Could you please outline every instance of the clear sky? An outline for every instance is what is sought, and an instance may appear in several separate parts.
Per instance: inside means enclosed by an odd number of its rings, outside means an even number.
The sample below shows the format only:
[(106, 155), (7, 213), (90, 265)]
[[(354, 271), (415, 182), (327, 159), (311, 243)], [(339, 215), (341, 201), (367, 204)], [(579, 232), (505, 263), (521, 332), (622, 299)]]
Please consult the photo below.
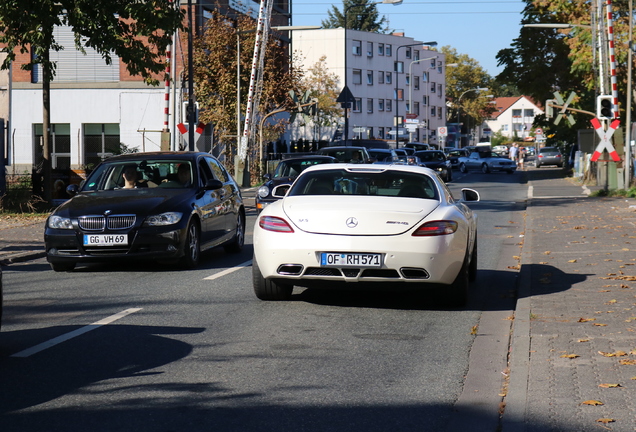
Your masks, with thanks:
[[(458, 54), (465, 54), (474, 59), (493, 77), (503, 70), (497, 66), (496, 56), (499, 50), (510, 47), (513, 39), (519, 37), (521, 14), (525, 4), (522, 0), (472, 0), (454, 1), (404, 0), (401, 5), (377, 4), (378, 13), (387, 17), (389, 24), (389, 28), (420, 41), (438, 41), (438, 48), (448, 45), (456, 49)], [(327, 0), (292, 0), (293, 25), (321, 25), (322, 20), (328, 17), (327, 12), (333, 4), (342, 12), (342, 0), (331, 1)]]

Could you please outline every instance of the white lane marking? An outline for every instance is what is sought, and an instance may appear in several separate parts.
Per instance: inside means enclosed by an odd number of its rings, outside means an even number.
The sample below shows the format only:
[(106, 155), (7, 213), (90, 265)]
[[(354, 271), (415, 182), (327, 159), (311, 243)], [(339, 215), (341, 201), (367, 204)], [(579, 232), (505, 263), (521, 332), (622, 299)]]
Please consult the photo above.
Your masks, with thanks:
[(244, 267), (251, 266), (252, 264), (252, 260), (249, 260), (234, 267), (230, 268), (227, 269), (215, 274), (204, 278), (204, 280), (213, 280), (224, 276), (240, 269)]
[(533, 198), (533, 193), (534, 191), (533, 186), (529, 186), (528, 189), (528, 197), (529, 199)]
[(57, 337), (22, 351), (12, 355), (11, 357), (16, 357), (25, 358), (61, 343), (105, 325), (109, 324), (126, 316), (142, 309), (143, 308), (131, 308), (111, 316), (63, 335)]

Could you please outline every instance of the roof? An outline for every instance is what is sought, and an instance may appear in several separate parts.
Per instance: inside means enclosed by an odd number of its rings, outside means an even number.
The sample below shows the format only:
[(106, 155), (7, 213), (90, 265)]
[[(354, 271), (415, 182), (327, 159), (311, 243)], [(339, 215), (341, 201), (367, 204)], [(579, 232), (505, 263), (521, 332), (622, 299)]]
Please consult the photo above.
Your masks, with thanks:
[(521, 96), (507, 97), (502, 97), (494, 99), (494, 103), (495, 107), (494, 111), (490, 114), (489, 119), (491, 120), (495, 120), (517, 102), (522, 99), (525, 99), (534, 105), (539, 109), (541, 109), (540, 107), (531, 97), (522, 95)]

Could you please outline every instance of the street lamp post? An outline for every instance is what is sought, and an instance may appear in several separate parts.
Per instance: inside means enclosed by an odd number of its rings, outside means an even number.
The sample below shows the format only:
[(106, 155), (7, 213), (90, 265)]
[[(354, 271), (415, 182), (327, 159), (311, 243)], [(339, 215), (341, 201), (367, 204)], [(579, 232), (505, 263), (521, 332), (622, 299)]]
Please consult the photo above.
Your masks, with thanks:
[[(367, 6), (381, 4), (391, 4), (395, 6), (400, 5), (404, 0), (383, 0), (367, 4), (352, 4), (345, 8), (343, 13), (344, 17), (344, 86), (343, 91), (345, 95), (350, 94), (347, 84), (348, 69), (347, 65), (347, 61), (349, 53), (347, 46), (348, 11), (354, 7)], [(344, 142), (347, 146), (348, 134), (348, 129), (349, 105), (351, 103), (346, 97), (344, 104)]]
[(456, 147), (459, 148), (461, 147), (461, 131), (460, 120), (461, 104), (461, 100), (463, 96), (469, 92), (474, 91), (481, 92), (489, 89), (481, 87), (483, 88), (477, 87), (479, 88), (475, 88), (467, 90), (462, 93), (458, 99), (457, 108), (457, 129), (458, 127), (457, 134), (457, 142)]
[(402, 48), (410, 47), (415, 46), (436, 46), (438, 42), (434, 41), (429, 42), (416, 43), (401, 45), (396, 48), (396, 60), (394, 61), (395, 83), (395, 92), (394, 96), (395, 104), (395, 112), (394, 123), (396, 128), (395, 133), (395, 148), (398, 148), (400, 123), (399, 119), (398, 92), (399, 92), (398, 85), (398, 81), (399, 73), (398, 69), (399, 51)]
[[(411, 79), (411, 84), (409, 88), (409, 113), (412, 113), (413, 109), (412, 91), (413, 85), (412, 64), (417, 63), (428, 60), (436, 59), (439, 57), (437, 56), (432, 56), (434, 57), (430, 57), (412, 61), (409, 66), (409, 75)], [(428, 145), (428, 120), (426, 123), (426, 133), (427, 137), (426, 142)], [(410, 141), (412, 141), (412, 137), (410, 135)], [(428, 79), (427, 81), (427, 86), (428, 84)]]

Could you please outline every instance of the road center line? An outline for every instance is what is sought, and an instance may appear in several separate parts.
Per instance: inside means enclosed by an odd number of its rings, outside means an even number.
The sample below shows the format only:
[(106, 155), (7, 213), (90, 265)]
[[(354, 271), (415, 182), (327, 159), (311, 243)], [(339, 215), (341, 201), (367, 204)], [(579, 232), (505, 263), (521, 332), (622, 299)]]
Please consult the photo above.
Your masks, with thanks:
[(143, 308), (130, 308), (91, 324), (52, 339), (12, 355), (11, 357), (25, 358), (44, 350), (100, 327), (111, 323), (137, 311), (141, 310)]
[(252, 265), (252, 260), (249, 260), (234, 267), (230, 268), (227, 269), (215, 274), (204, 278), (204, 280), (213, 280), (224, 276), (245, 267)]

